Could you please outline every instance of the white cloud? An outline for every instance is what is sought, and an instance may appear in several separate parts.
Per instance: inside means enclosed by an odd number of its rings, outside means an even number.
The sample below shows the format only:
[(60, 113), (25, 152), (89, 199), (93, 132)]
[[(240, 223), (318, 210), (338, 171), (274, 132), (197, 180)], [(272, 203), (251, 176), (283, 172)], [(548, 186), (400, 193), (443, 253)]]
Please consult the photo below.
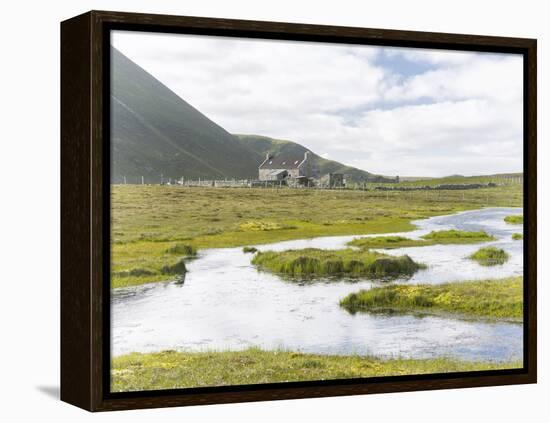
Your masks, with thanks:
[(521, 56), (341, 45), (124, 32), (114, 32), (113, 45), (214, 121), (232, 133), (252, 133), (297, 141), (326, 157), (378, 173), (408, 175), (476, 174), (517, 171), (522, 169), (522, 63)]
[[(424, 97), (439, 100), (479, 98), (490, 99), (499, 102), (522, 102), (522, 62), (517, 57), (489, 56), (469, 54), (469, 61), (464, 58), (457, 64), (443, 66), (439, 69), (430, 71), (407, 79), (404, 84), (395, 86), (389, 89), (386, 94), (387, 99), (400, 99), (407, 100)], [(456, 53), (465, 57), (465, 53)]]

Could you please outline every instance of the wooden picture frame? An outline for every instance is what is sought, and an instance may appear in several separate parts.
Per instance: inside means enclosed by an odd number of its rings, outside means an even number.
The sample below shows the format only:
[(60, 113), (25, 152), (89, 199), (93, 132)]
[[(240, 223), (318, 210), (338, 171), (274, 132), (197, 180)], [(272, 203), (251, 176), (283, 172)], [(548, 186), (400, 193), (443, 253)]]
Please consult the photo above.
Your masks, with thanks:
[[(537, 88), (536, 40), (530, 39), (313, 25), (98, 11), (92, 11), (61, 22), (61, 400), (87, 410), (98, 411), (302, 398), (535, 383), (537, 374), (536, 263), (537, 236), (536, 229), (536, 140)], [(524, 210), (525, 218), (524, 261), (524, 365), (523, 369), (370, 378), (309, 382), (297, 382), (155, 391), (111, 393), (109, 386), (110, 355), (109, 344), (110, 325), (109, 304), (109, 261), (110, 241), (108, 229), (110, 212), (109, 187), (109, 32), (114, 29), (182, 34), (218, 35), (237, 37), (403, 47), (416, 47), (484, 52), (517, 53), (523, 55), (524, 123)]]

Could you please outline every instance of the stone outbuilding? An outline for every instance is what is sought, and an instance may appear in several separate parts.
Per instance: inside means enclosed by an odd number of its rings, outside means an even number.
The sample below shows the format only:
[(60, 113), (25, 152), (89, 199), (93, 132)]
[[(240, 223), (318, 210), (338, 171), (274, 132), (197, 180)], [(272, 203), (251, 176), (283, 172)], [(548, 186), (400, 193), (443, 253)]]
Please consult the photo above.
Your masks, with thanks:
[(319, 182), (321, 187), (328, 188), (341, 188), (345, 187), (346, 181), (344, 174), (340, 173), (329, 173), (320, 178)]

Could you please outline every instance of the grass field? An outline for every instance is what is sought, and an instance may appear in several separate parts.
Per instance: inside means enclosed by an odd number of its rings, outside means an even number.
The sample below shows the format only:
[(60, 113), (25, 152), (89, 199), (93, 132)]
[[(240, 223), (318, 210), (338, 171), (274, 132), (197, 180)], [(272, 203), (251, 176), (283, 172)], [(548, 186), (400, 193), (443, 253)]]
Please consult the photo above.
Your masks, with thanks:
[(393, 285), (365, 290), (350, 294), (341, 300), (340, 305), (352, 313), (359, 312), (369, 312), (385, 310), (456, 313), (470, 316), (514, 320), (520, 321), (523, 317), (523, 277), (518, 277), (490, 280), (449, 283), (438, 285)]
[(412, 220), (488, 206), (522, 206), (521, 185), (510, 185), (493, 188), (463, 191), (437, 191), (391, 192), (340, 190), (317, 190), (222, 188), (189, 188), (177, 186), (112, 185), (112, 287), (118, 287), (171, 279), (161, 269), (166, 266), (171, 266), (182, 260), (179, 255), (168, 252), (177, 244), (188, 244), (199, 250), (205, 248), (251, 246), (257, 244), (330, 235), (378, 234), (413, 230)]
[(120, 392), (195, 387), (254, 384), (299, 381), (402, 375), (409, 375), (517, 368), (522, 366), (522, 362), (473, 362), (461, 361), (448, 358), (426, 359), (393, 359), (387, 360), (358, 356), (338, 356), (307, 354), (284, 351), (267, 351), (254, 348), (242, 351), (212, 352), (180, 352), (170, 351), (146, 354), (134, 353), (112, 359), (111, 384), (113, 392)]
[(406, 275), (411, 275), (424, 266), (415, 262), (409, 256), (392, 256), (366, 250), (343, 249), (339, 250), (329, 250), (308, 248), (297, 250), (289, 250), (278, 252), (271, 251), (259, 252), (252, 258), (252, 263), (262, 270), (266, 270), (275, 273), (290, 276), (349, 276), (353, 277), (362, 276), (382, 277)]

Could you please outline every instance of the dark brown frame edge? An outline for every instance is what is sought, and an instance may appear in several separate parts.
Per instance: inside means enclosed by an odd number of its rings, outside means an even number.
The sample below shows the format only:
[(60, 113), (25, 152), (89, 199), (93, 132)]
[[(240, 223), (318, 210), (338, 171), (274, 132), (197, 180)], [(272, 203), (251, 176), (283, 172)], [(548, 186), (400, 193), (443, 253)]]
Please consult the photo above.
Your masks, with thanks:
[[(536, 40), (532, 39), (327, 26), (99, 11), (92, 11), (61, 22), (61, 400), (90, 411), (98, 411), (318, 397), (534, 383), (537, 375), (536, 304), (536, 83)], [(530, 247), (525, 259), (525, 329), (527, 353), (524, 361), (529, 364), (524, 372), (509, 374), (478, 374), (432, 378), (426, 376), (406, 379), (364, 380), (348, 383), (317, 386), (270, 386), (221, 392), (148, 395), (111, 398), (104, 390), (104, 358), (102, 345), (104, 337), (103, 242), (103, 165), (103, 121), (103, 29), (106, 24), (119, 24), (194, 31), (216, 30), (237, 32), (243, 36), (258, 36), (285, 39), (307, 39), (338, 38), (339, 42), (391, 45), (405, 44), (409, 46), (486, 51), (515, 50), (524, 54), (524, 167), (528, 172), (524, 178), (526, 221), (524, 243)]]

